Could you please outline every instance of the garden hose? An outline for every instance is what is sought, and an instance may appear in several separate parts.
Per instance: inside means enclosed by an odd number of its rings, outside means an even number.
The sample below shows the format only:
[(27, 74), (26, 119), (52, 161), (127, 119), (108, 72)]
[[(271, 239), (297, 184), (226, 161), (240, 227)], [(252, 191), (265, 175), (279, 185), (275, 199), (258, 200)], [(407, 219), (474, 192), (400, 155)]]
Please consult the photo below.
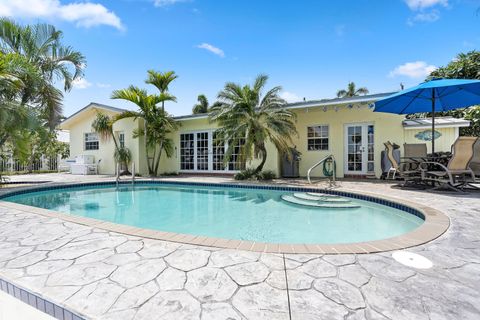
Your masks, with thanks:
[(330, 158), (323, 162), (323, 175), (327, 177), (332, 177), (334, 173), (335, 170), (336, 172), (336, 164), (334, 160)]

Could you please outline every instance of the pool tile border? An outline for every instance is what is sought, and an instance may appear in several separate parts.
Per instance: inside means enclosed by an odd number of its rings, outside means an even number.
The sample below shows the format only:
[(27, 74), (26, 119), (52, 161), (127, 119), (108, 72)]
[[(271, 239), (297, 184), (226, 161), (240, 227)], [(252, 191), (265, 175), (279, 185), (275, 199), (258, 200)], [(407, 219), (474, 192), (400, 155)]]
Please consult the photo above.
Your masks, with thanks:
[[(362, 254), (398, 250), (420, 245), (431, 241), (437, 238), (447, 230), (450, 224), (449, 218), (441, 212), (430, 207), (408, 201), (377, 195), (366, 192), (360, 193), (352, 191), (343, 191), (327, 189), (290, 186), (278, 186), (254, 184), (219, 183), (207, 183), (193, 182), (136, 180), (143, 185), (179, 185), (205, 187), (224, 187), (244, 189), (252, 189), (273, 190), (291, 192), (319, 192), (374, 202), (404, 211), (423, 219), (424, 223), (416, 229), (403, 235), (386, 239), (364, 242), (340, 244), (277, 244), (239, 240), (222, 239), (211, 237), (199, 236), (146, 229), (89, 218), (71, 215), (50, 210), (18, 204), (1, 200), (5, 197), (39, 191), (44, 191), (77, 187), (116, 185), (114, 181), (108, 181), (29, 187), (13, 191), (0, 195), (0, 205), (23, 211), (61, 219), (67, 221), (115, 232), (146, 238), (204, 246), (272, 253), (333, 254)], [(130, 182), (119, 182), (119, 186), (131, 186)]]
[(0, 290), (18, 299), (36, 309), (51, 316), (56, 319), (61, 320), (83, 320), (85, 319), (63, 307), (49, 301), (29, 291), (19, 287), (7, 281), (0, 278)]

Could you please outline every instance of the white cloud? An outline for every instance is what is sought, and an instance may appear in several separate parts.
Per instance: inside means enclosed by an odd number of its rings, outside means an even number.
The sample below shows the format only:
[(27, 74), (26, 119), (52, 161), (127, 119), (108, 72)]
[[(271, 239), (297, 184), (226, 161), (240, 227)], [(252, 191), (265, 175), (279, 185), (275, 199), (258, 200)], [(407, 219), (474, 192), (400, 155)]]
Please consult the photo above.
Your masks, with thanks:
[(438, 5), (446, 7), (448, 6), (448, 0), (404, 0), (407, 5), (410, 9), (415, 11), (433, 7)]
[(221, 49), (210, 44), (207, 43), (203, 43), (197, 46), (197, 48), (199, 48), (204, 49), (213, 53), (223, 58), (225, 57), (224, 51)]
[(88, 88), (92, 86), (92, 83), (91, 83), (84, 78), (78, 78), (72, 82), (73, 88), (76, 89), (84, 89)]
[(154, 6), (159, 7), (164, 7), (172, 5), (179, 3), (185, 2), (189, 2), (189, 0), (154, 0)]
[(110, 84), (102, 83), (96, 83), (96, 86), (99, 88), (110, 88), (111, 86)]
[(284, 91), (280, 93), (280, 97), (290, 103), (293, 102), (297, 102), (302, 100), (299, 96), (294, 93), (286, 91)]
[(409, 18), (407, 22), (409, 25), (413, 25), (415, 21), (416, 22), (432, 22), (437, 21), (440, 17), (438, 10), (433, 10), (429, 12), (420, 12), (411, 18)]
[(94, 26), (103, 25), (111, 26), (121, 30), (125, 29), (120, 19), (115, 13), (109, 10), (101, 4), (89, 2), (76, 2), (68, 4), (63, 4), (58, 0), (4, 0), (0, 6), (0, 16), (24, 18), (28, 18), (59, 19), (74, 23), (78, 26), (89, 28)]
[(425, 61), (417, 61), (413, 62), (408, 62), (402, 65), (398, 66), (392, 71), (390, 72), (389, 76), (392, 77), (399, 76), (403, 76), (411, 78), (420, 78), (428, 76), (429, 74), (437, 68), (436, 66), (427, 64)]

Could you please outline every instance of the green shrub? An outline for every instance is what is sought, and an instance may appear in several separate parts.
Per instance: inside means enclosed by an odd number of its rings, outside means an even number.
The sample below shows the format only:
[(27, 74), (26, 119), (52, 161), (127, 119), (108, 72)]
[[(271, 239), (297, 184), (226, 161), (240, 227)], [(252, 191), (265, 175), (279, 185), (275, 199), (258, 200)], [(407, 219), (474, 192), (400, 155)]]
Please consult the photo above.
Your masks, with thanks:
[(254, 169), (247, 168), (247, 169), (241, 171), (235, 174), (234, 177), (235, 180), (254, 180), (263, 181), (275, 179), (276, 175), (273, 171), (268, 170), (257, 173), (256, 174)]
[(262, 181), (271, 180), (275, 178), (276, 178), (276, 174), (272, 171), (270, 170), (266, 170), (261, 172), (256, 175), (257, 180)]
[(253, 178), (255, 174), (255, 170), (250, 168), (245, 169), (235, 174), (234, 177), (235, 180), (248, 180)]

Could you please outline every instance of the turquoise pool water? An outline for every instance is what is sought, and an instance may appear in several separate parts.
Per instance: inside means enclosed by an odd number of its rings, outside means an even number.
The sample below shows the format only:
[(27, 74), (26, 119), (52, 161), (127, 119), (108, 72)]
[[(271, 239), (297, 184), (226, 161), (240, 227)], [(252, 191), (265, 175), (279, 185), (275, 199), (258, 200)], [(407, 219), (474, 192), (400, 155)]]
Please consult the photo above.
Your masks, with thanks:
[(310, 208), (286, 203), (279, 197), (292, 192), (255, 189), (244, 189), (224, 187), (206, 187), (182, 185), (139, 184), (133, 186), (97, 186), (79, 187), (33, 192), (8, 197), (1, 200), (53, 210), (69, 214), (93, 218), (128, 225), (157, 230), (230, 239), (235, 239), (275, 243), (349, 243), (376, 240), (394, 237), (413, 230), (423, 223), (423, 220), (412, 214), (393, 208), (366, 201), (351, 199), (353, 204), (359, 204), (359, 208), (338, 209)]

